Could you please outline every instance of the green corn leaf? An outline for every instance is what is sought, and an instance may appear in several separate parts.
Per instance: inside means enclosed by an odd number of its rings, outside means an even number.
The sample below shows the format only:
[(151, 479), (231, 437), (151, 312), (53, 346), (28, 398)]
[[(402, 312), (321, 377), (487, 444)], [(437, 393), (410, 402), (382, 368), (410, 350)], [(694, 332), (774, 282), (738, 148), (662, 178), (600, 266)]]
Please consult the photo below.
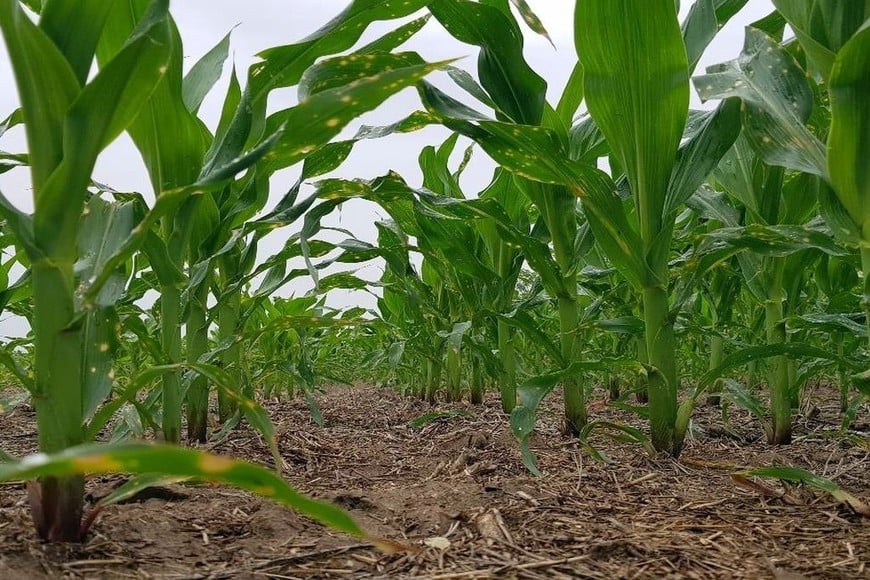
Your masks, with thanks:
[(93, 301), (116, 270), (132, 256), (134, 252), (143, 247), (147, 249), (151, 264), (162, 281), (179, 284), (186, 278), (169, 255), (166, 242), (155, 233), (154, 229), (162, 217), (168, 215), (177, 210), (183, 201), (200, 190), (196, 188), (183, 188), (177, 190), (166, 192), (159, 197), (151, 210), (146, 213), (126, 238), (105, 261), (102, 268), (92, 278), (84, 296), (84, 302)]
[[(565, 186), (582, 201), (598, 238), (609, 250), (608, 255), (625, 270), (627, 276), (639, 285), (650, 278), (648, 266), (636, 250), (640, 245), (635, 231), (629, 224), (619, 198), (613, 195), (613, 186), (607, 175), (593, 166), (575, 163), (569, 160), (554, 133), (542, 128), (480, 120), (480, 116), (473, 112), (468, 112), (430, 85), (424, 83), (421, 90), (424, 101), (432, 110), (438, 113), (449, 127), (477, 141), (488, 154), (506, 169), (520, 177), (546, 184)], [(525, 191), (534, 200), (534, 187), (526, 186)], [(534, 268), (533, 257), (527, 253), (526, 258)], [(547, 198), (540, 197), (536, 203), (545, 203)], [(470, 124), (469, 119), (477, 121), (478, 125)]]
[(799, 468), (780, 466), (755, 468), (740, 472), (736, 475), (744, 477), (757, 477), (787, 481), (795, 483), (801, 483), (829, 494), (835, 499), (848, 505), (857, 513), (865, 517), (870, 517), (870, 507), (859, 499), (841, 488), (834, 482), (828, 479)]
[(165, 72), (170, 53), (167, 17), (168, 3), (164, 0), (155, 0), (125, 45), (81, 92), (69, 109), (64, 126), (64, 158), (37, 197), (34, 225), (35, 235), (48, 253), (63, 255), (71, 250), (78, 224), (78, 210), (72, 212), (68, 209), (81, 202), (98, 154), (134, 120)]
[(590, 164), (596, 164), (598, 159), (602, 157), (608, 157), (610, 153), (605, 139), (597, 125), (591, 117), (587, 117), (572, 127), (569, 132), (569, 155), (571, 159), (581, 161)]
[(727, 200), (725, 195), (709, 187), (701, 187), (686, 201), (687, 205), (705, 219), (718, 221), (727, 226), (735, 227), (739, 225), (740, 218), (740, 214)]
[(551, 336), (542, 330), (538, 321), (534, 319), (528, 311), (518, 309), (506, 314), (499, 314), (498, 318), (513, 327), (521, 331), (539, 347), (543, 348), (556, 363), (558, 365), (564, 365), (565, 363), (560, 347), (552, 340)]
[(48, 0), (40, 13), (39, 25), (64, 55), (80, 84), (84, 85), (90, 72), (96, 49), (106, 22), (116, 0), (88, 0), (72, 3), (61, 0)]
[(24, 121), (22, 109), (18, 108), (0, 123), (0, 138), (10, 129), (22, 124)]
[[(0, 4), (0, 25), (7, 47), (22, 107), (22, 115), (27, 136), (34, 195), (38, 198), (45, 182), (63, 158), (63, 129), (67, 112), (80, 91), (80, 84), (73, 69), (49, 36), (36, 26), (22, 10), (17, 0), (3, 0)], [(38, 70), (39, 74), (32, 73)]]
[(368, 283), (351, 273), (341, 272), (322, 277), (319, 281), (317, 292), (324, 293), (334, 289), (363, 290), (368, 287)]
[[(267, 130), (271, 132), (280, 127), (286, 127), (286, 131), (264, 158), (270, 172), (288, 167), (298, 162), (337, 135), (348, 123), (361, 114), (375, 108), (392, 95), (402, 89), (414, 85), (428, 74), (443, 67), (446, 63), (424, 64), (406, 67), (401, 65), (402, 59), (392, 60), (399, 67), (385, 72), (369, 71), (371, 76), (359, 79), (352, 85), (323, 91), (313, 95), (296, 106), (274, 114), (267, 119)], [(310, 74), (320, 75), (325, 71), (333, 71), (338, 75), (345, 66), (340, 58), (325, 61), (316, 65), (316, 71)], [(389, 60), (375, 55), (378, 63), (386, 64)]]
[(783, 355), (792, 358), (812, 358), (835, 361), (847, 368), (855, 369), (860, 368), (860, 364), (841, 357), (833, 352), (804, 343), (792, 342), (786, 343), (747, 347), (727, 355), (719, 366), (706, 372), (698, 381), (698, 385), (693, 396), (696, 398), (718, 379), (725, 376), (729, 371), (742, 366), (750, 362)]
[(554, 44), (549, 34), (540, 19), (531, 8), (525, 0), (511, 0), (511, 2), (517, 9), (525, 22), (531, 30), (547, 39), (552, 44)]
[(45, 256), (37, 244), (34, 234), (32, 217), (16, 208), (7, 197), (0, 192), (0, 214), (6, 220), (6, 225), (16, 237), (17, 241), (25, 251), (31, 261), (36, 261)]
[(837, 54), (856, 31), (870, 16), (870, 4), (864, 0), (774, 0), (773, 3), (779, 12), (788, 22), (816, 71), (820, 73), (823, 79), (828, 80)]
[(806, 126), (813, 106), (813, 96), (804, 72), (790, 53), (772, 38), (758, 29), (747, 27), (743, 52), (737, 60), (707, 68), (707, 74), (694, 79), (695, 87), (703, 100), (737, 97), (745, 103), (744, 120), (745, 133), (754, 148), (766, 163), (825, 177), (827, 172), (824, 147)]
[(557, 113), (563, 124), (569, 128), (573, 125), (574, 117), (584, 98), (584, 74), (582, 66), (579, 61), (575, 65), (556, 108)]
[(555, 296), (566, 294), (567, 290), (564, 285), (563, 277), (548, 245), (518, 228), (502, 206), (495, 199), (488, 199), (459, 201), (446, 199), (438, 200), (438, 207), (460, 218), (468, 219), (487, 218), (494, 221), (498, 235), (506, 242), (519, 249), (531, 268), (540, 276), (545, 288)]
[(831, 187), (824, 183), (819, 187), (819, 212), (831, 229), (835, 237), (844, 244), (857, 245), (861, 242), (862, 236), (861, 230), (841, 200)]
[(472, 323), (469, 321), (465, 321), (454, 324), (451, 331), (447, 332), (439, 332), (438, 335), (447, 339), (447, 345), (456, 352), (460, 352), (462, 349), (462, 344), (464, 337), (472, 327)]
[(221, 114), (213, 143), (223, 141), (234, 120), (235, 114), (242, 100), (242, 93), (236, 69), (233, 66), (226, 94), (224, 98)]
[[(77, 244), (79, 259), (75, 266), (77, 275), (82, 282), (79, 291), (83, 295), (98, 272), (102, 272), (113, 253), (130, 235), (136, 224), (136, 206), (135, 202), (110, 203), (95, 195), (86, 205)], [(127, 275), (121, 268), (117, 268), (107, 274), (106, 281), (96, 295), (94, 301), (85, 307), (95, 305), (103, 307), (111, 306), (124, 294)]]
[(869, 333), (867, 327), (863, 322), (859, 323), (862, 315), (833, 314), (821, 313), (810, 313), (787, 319), (789, 327), (805, 329), (816, 329), (826, 333), (841, 332), (845, 332), (853, 335), (859, 337), (867, 338)]
[(118, 336), (117, 327), (121, 325), (117, 313), (111, 307), (99, 307), (88, 313), (85, 318), (82, 330), (82, 343), (84, 347), (82, 367), (83, 381), (83, 420), (90, 420), (98, 408), (111, 393), (115, 379), (114, 360), (118, 345)]
[[(170, 17), (167, 36), (162, 42), (171, 53), (164, 67), (164, 75), (160, 82), (153, 81), (152, 91), (148, 99), (148, 104), (127, 130), (142, 157), (149, 172), (151, 184), (155, 194), (189, 185), (198, 179), (209, 137), (207, 129), (186, 106), (183, 96), (183, 46), (179, 32)], [(146, 0), (135, 0), (128, 2), (117, 2), (111, 14), (97, 53), (100, 65), (104, 67), (126, 46), (126, 40), (132, 29), (142, 25)]]
[(99, 499), (95, 506), (95, 510), (100, 510), (111, 505), (126, 502), (131, 500), (141, 493), (150, 488), (159, 487), (186, 482), (191, 480), (192, 478), (188, 476), (168, 476), (157, 473), (144, 473), (133, 476), (124, 483), (113, 490), (108, 494)]
[(367, 538), (367, 534), (342, 510), (327, 503), (310, 499), (299, 493), (274, 472), (250, 463), (177, 446), (135, 443), (93, 444), (74, 447), (53, 455), (37, 454), (26, 457), (18, 462), (0, 464), (0, 481), (5, 481), (77, 474), (100, 474), (124, 472), (140, 474), (159, 473), (168, 476), (189, 477), (231, 485), (267, 497), (323, 524), (353, 536)]
[(622, 317), (609, 319), (596, 319), (593, 324), (597, 327), (607, 331), (621, 334), (634, 335), (638, 336), (643, 334), (644, 324), (641, 319), (633, 316)]
[(0, 314), (10, 305), (25, 302), (29, 303), (32, 296), (31, 275), (30, 270), (26, 270), (16, 281), (11, 284), (7, 284), (0, 292)]
[(2, 174), (20, 167), (24, 167), (28, 165), (28, 156), (25, 154), (8, 154), (0, 152), (0, 174)]
[(734, 98), (725, 101), (714, 111), (703, 116), (704, 120), (697, 132), (679, 149), (670, 179), (664, 212), (665, 216), (672, 214), (698, 190), (717, 166), (722, 158), (732, 147), (740, 132), (740, 102)]
[(229, 51), (231, 33), (228, 33), (222, 40), (211, 49), (198, 61), (193, 66), (184, 78), (182, 85), (182, 99), (189, 112), (197, 113), (203, 101), (215, 84), (220, 79)]
[(434, 0), (429, 3), (429, 10), (448, 32), (458, 40), (481, 48), (478, 63), (478, 74), (482, 85), (496, 104), (509, 118), (517, 123), (528, 125), (537, 125), (541, 122), (545, 104), (546, 82), (529, 67), (523, 55), (523, 36), (512, 17), (495, 7), (465, 0)]
[(390, 53), (409, 40), (427, 24), (432, 16), (427, 14), (422, 17), (413, 20), (396, 28), (388, 33), (355, 51), (357, 53)]
[[(711, 176), (717, 188), (728, 193), (747, 208), (752, 216), (761, 216), (763, 202), (762, 187), (756, 183), (757, 176), (761, 175), (765, 170), (745, 134), (741, 134), (729, 152), (723, 157)], [(725, 222), (731, 225), (740, 225), (736, 223)]]
[(278, 443), (274, 425), (265, 409), (257, 402), (247, 398), (242, 392), (235, 388), (236, 383), (226, 370), (212, 364), (197, 362), (180, 365), (206, 378), (230, 400), (234, 401), (243, 414), (246, 420), (264, 439), (271, 452), (276, 465), (276, 470), (281, 472), (283, 463), (278, 447)]
[(42, 0), (21, 0), (22, 4), (27, 7), (36, 14), (38, 14), (42, 11), (43, 5), (46, 3)]
[(759, 224), (754, 224), (744, 227), (734, 227), (720, 228), (706, 235), (708, 239), (747, 249), (759, 254), (769, 256), (785, 256), (811, 248), (833, 256), (845, 256), (850, 254), (845, 248), (838, 245), (830, 235), (808, 227), (786, 225), (766, 226)]
[(356, 53), (346, 56), (334, 57), (321, 62), (306, 70), (299, 82), (298, 89), (299, 100), (303, 102), (307, 99), (319, 93), (332, 89), (344, 88), (355, 81), (378, 75), (380, 71), (388, 71), (392, 68), (408, 67), (425, 65), (427, 63), (417, 53), (407, 52), (405, 53), (368, 53), (362, 54)]
[(730, 398), (737, 406), (750, 412), (754, 416), (761, 421), (767, 431), (771, 428), (767, 416), (767, 410), (763, 402), (753, 393), (744, 387), (743, 383), (733, 380), (725, 380), (725, 388)]
[[(658, 0), (636, 3), (626, 0), (578, 0), (575, 13), (575, 44), (585, 75), (585, 89), (587, 106), (625, 172), (637, 201), (641, 238), (646, 252), (663, 227), (663, 215), (670, 176), (686, 122), (689, 97), (688, 64), (674, 3), (670, 0)], [(658, 256), (651, 258), (660, 263), (666, 257)], [(630, 11), (632, 19), (623, 18)]]
[[(140, 372), (129, 380), (122, 390), (118, 393), (108, 402), (99, 408), (85, 429), (85, 440), (93, 440), (105, 427), (108, 423), (123, 406), (129, 403), (135, 403), (137, 394), (143, 389), (164, 374), (178, 369), (179, 365), (155, 365)], [(146, 328), (145, 333), (149, 333)]]
[(35, 386), (34, 379), (31, 373), (18, 362), (7, 347), (0, 349), (0, 365), (5, 366), (8, 371), (17, 379), (21, 386), (31, 392), (34, 392)]
[(747, 4), (748, 0), (697, 0), (692, 6), (686, 19), (682, 26), (682, 32), (688, 56), (690, 71), (694, 71), (704, 52), (721, 28)]
[(267, 49), (258, 55), (263, 61), (254, 65), (250, 71), (250, 89), (253, 103), (265, 98), (272, 89), (296, 85), (305, 71), (320, 57), (329, 54), (334, 54), (350, 48), (360, 38), (367, 27), (373, 22), (400, 18), (411, 15), (424, 7), (429, 0), (409, 0), (405, 1), (389, 0), (354, 0), (345, 10), (316, 32), (304, 40), (296, 44)]
[(499, 107), (487, 93), (478, 83), (473, 76), (461, 68), (451, 66), (444, 69), (448, 75), (457, 85), (460, 88), (479, 101), (495, 111), (499, 111)]
[(589, 440), (594, 433), (600, 431), (604, 431), (604, 435), (621, 443), (634, 444), (642, 446), (649, 456), (654, 457), (658, 454), (652, 445), (648, 436), (641, 430), (628, 425), (602, 420), (596, 420), (588, 423), (582, 430), (578, 437), (587, 450), (591, 451), (593, 456), (600, 460), (607, 461), (606, 457), (591, 446)]
[(640, 289), (650, 284), (655, 277), (638, 249), (643, 247), (640, 235), (630, 221), (623, 202), (614, 192), (596, 189), (591, 191), (588, 197), (582, 198), (585, 214), (596, 240), (604, 252), (620, 272), (634, 287)]
[[(854, 222), (864, 227), (863, 238), (867, 237), (866, 224), (870, 216), (870, 168), (866, 161), (870, 152), (870, 75), (870, 61), (867, 57), (870, 46), (870, 23), (867, 23), (849, 40), (838, 54), (832, 68), (829, 87), (832, 119), (827, 151), (828, 169), (831, 181), (839, 200), (846, 209)], [(831, 224), (837, 230), (837, 225)]]

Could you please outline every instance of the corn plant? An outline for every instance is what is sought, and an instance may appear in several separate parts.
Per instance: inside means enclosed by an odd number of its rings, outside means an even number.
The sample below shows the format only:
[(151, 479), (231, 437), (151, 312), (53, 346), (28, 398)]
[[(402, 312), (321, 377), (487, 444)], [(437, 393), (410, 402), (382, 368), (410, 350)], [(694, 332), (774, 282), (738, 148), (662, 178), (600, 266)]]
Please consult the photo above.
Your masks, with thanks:
[[(33, 289), (35, 352), (35, 381), (33, 388), (41, 450), (54, 453), (83, 442), (86, 401), (95, 382), (107, 378), (93, 376), (83, 364), (90, 349), (99, 349), (101, 342), (84, 343), (84, 330), (93, 306), (76, 300), (77, 282), (74, 271), (79, 226), (91, 173), (99, 153), (129, 125), (161, 78), (169, 58), (166, 3), (152, 2), (140, 26), (125, 38), (124, 48), (88, 84), (87, 77), (97, 44), (107, 20), (110, 3), (75, 6), (56, 2), (45, 5), (39, 25), (32, 23), (15, 0), (0, 4), (0, 23), (10, 56), (19, 92), (27, 137), (35, 210), (31, 218), (4, 201), (4, 214), (30, 258)], [(49, 540), (73, 540), (79, 537), (83, 492), (82, 476), (47, 477), (31, 488), (31, 504), (40, 535)], [(38, 53), (42, 64), (37, 75), (31, 61)]]
[[(866, 244), (864, 199), (870, 194), (861, 160), (866, 154), (868, 124), (866, 50), (870, 41), (867, 24), (870, 13), (870, 4), (864, 1), (822, 3), (808, 0), (774, 3), (796, 33), (797, 39), (806, 55), (805, 65), (766, 31), (749, 29), (747, 43), (740, 59), (713, 68), (695, 82), (703, 98), (737, 97), (743, 100), (750, 142), (761, 158), (768, 164), (819, 176), (831, 187), (820, 190), (821, 212), (838, 238), (860, 248)], [(822, 109), (809, 118), (801, 97), (812, 92), (812, 84), (827, 92), (829, 99), (829, 120)], [(776, 58), (779, 65), (775, 70), (764, 68)], [(870, 269), (862, 249), (865, 277)]]
[[(576, 74), (560, 105), (560, 113), (545, 103), (546, 81), (531, 69), (523, 57), (523, 37), (507, 3), (488, 5), (463, 1), (459, 2), (432, 2), (429, 10), (457, 40), (480, 47), (479, 68), (480, 86), (464, 80), (464, 87), (485, 104), (495, 109), (498, 118), (504, 120), (504, 131), (510, 131), (512, 126), (544, 126), (567, 134), (565, 117), (569, 121), (579, 105), (573, 90), (580, 76)], [(522, 240), (538, 248), (525, 254), (529, 265), (541, 274), (549, 292), (559, 303), (560, 329), (559, 333), (560, 359), (565, 365), (575, 361), (581, 354), (576, 329), (579, 317), (577, 301), (577, 256), (575, 252), (578, 233), (575, 195), (564, 185), (530, 180), (525, 172), (516, 172), (513, 185), (535, 205), (551, 241), (552, 251), (540, 241), (530, 238), (526, 232), (520, 232), (511, 242)], [(430, 109), (436, 110), (440, 104), (445, 106), (436, 112), (446, 126), (479, 141), (481, 133), (467, 126), (468, 119), (487, 119), (482, 115), (463, 107), (433, 87), (426, 86), (424, 96)], [(568, 376), (564, 384), (565, 430), (576, 433), (587, 421), (584, 388), (578, 377)], [(509, 339), (506, 335), (502, 342), (509, 348)]]
[[(523, 246), (526, 259), (560, 300), (562, 357), (566, 365), (579, 364), (578, 340), (577, 275), (580, 265), (575, 196), (579, 198), (596, 241), (614, 266), (630, 281), (642, 298), (646, 335), (644, 346), (650, 367), (649, 390), (654, 443), (659, 449), (678, 454), (690, 409), (677, 418), (677, 374), (672, 326), (680, 304), (670, 304), (668, 258), (675, 216), (681, 204), (698, 188), (736, 138), (738, 106), (733, 102), (697, 117), (687, 129), (689, 73), (720, 25), (734, 15), (744, 3), (698, 4), (681, 31), (673, 2), (645, 3), (631, 29), (618, 29), (627, 8), (618, 3), (578, 2), (576, 8), (576, 40), (580, 60), (556, 108), (544, 104), (544, 83), (521, 58), (522, 36), (506, 5), (487, 6), (471, 2), (434, 2), (429, 9), (457, 39), (482, 47), (478, 71), (484, 91), (463, 80), (462, 86), (486, 102), (496, 102), (498, 120), (493, 121), (424, 83), (424, 99), (429, 109), (443, 124), (474, 139), (492, 158), (519, 177), (523, 190), (539, 211), (553, 245), (554, 260), (529, 244)], [(566, 423), (575, 433), (586, 420), (584, 390), (569, 373), (566, 388)], [(595, 166), (598, 158), (609, 154), (614, 178), (629, 189), (634, 203), (628, 209), (614, 193), (614, 181)], [(574, 124), (573, 118), (585, 96), (593, 121)]]

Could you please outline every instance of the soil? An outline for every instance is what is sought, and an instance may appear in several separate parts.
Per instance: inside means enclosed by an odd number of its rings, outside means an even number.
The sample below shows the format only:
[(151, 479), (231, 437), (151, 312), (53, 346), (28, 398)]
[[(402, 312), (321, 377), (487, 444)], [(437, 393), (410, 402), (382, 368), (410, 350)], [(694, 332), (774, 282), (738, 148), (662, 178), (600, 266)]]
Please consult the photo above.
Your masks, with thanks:
[[(775, 448), (765, 443), (758, 422), (732, 408), (724, 425), (719, 409), (700, 408), (681, 459), (652, 458), (639, 447), (596, 436), (592, 443), (611, 460), (604, 464), (559, 431), (559, 395), (547, 398), (532, 443), (544, 475), (537, 478), (528, 473), (494, 394), (481, 407), (442, 404), (437, 409), (458, 411), (415, 428), (409, 422), (433, 411), (429, 405), (386, 389), (330, 387), (318, 398), (326, 426), (316, 427), (303, 400), (266, 403), (277, 429), (288, 480), (301, 490), (344, 506), (367, 530), (404, 544), (411, 550), (391, 555), (327, 529), (266, 500), (228, 487), (177, 485), (102, 512), (84, 545), (45, 545), (36, 538), (29, 516), (23, 483), (0, 483), (0, 578), (164, 578), (168, 579), (271, 578), (418, 578), (443, 579), (498, 578), (772, 578), (780, 580), (870, 578), (870, 522), (825, 493), (765, 480), (755, 486), (737, 485), (730, 475), (740, 468), (792, 464), (832, 479), (857, 497), (870, 502), (867, 408), (861, 410), (848, 438), (836, 435), (839, 424), (837, 404), (808, 403), (797, 421), (794, 444)], [(2, 417), (0, 447), (19, 455), (35, 449), (34, 416), (26, 406)], [(244, 427), (210, 449), (270, 465), (271, 456), (255, 433)], [(593, 403), (594, 417), (641, 423), (599, 400)], [(89, 494), (98, 498), (124, 479), (120, 476), (90, 481)], [(836, 393), (819, 391), (811, 401), (836, 401)]]

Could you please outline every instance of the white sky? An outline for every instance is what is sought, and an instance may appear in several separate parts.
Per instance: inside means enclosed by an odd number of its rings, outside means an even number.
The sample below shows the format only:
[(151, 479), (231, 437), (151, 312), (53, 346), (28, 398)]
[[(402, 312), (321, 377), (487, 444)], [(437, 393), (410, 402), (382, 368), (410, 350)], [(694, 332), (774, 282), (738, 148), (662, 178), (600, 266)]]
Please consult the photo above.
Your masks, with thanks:
[[(174, 0), (170, 6), (185, 44), (186, 66), (190, 66), (233, 28), (231, 56), (239, 71), (245, 71), (254, 60), (254, 55), (265, 48), (295, 42), (311, 33), (338, 13), (349, 3), (345, 0)], [(556, 101), (576, 61), (572, 38), (573, 0), (528, 0), (547, 28), (556, 47), (529, 31), (526, 43), (526, 56), (532, 67), (549, 82), (551, 102)], [(438, 145), (448, 134), (444, 129), (430, 128), (418, 133), (359, 143), (351, 156), (335, 175), (348, 178), (373, 178), (392, 169), (404, 176), (414, 186), (421, 182), (416, 156), (425, 145)], [(118, 190), (150, 192), (147, 174), (137, 152), (128, 138), (123, 136), (106, 150), (98, 162), (94, 178)], [(748, 5), (717, 36), (698, 68), (735, 58), (743, 45), (743, 27), (772, 11), (771, 0), (749, 0)], [(475, 49), (451, 39), (433, 18), (424, 30), (401, 49), (419, 51), (426, 60), (465, 57), (457, 65), (472, 71), (476, 62)], [(352, 200), (330, 224), (349, 229), (361, 238), (373, 241), (375, 234), (374, 222), (387, 216), (366, 202)], [(360, 123), (379, 125), (394, 122), (419, 107), (414, 90), (406, 90), (347, 130), (346, 135), (351, 136)], [(28, 177), (25, 170), (15, 170), (0, 176), (0, 190), (24, 211), (32, 211)], [(0, 119), (19, 106), (5, 45), (0, 42)], [(491, 175), (492, 165), (483, 153), (477, 152), (463, 183), (469, 193), (475, 193), (485, 186)], [(203, 105), (200, 114), (212, 128), (216, 124), (227, 80), (226, 75)], [(374, 306), (374, 299), (366, 293), (338, 293), (329, 297), (333, 306), (357, 305)], [(298, 168), (280, 172), (273, 181), (273, 203), (296, 179)], [(19, 152), (25, 149), (23, 131), (17, 129), (6, 134), (0, 144), (1, 150)], [(293, 104), (293, 91), (278, 91), (269, 102), (271, 111)], [(0, 337), (21, 332), (20, 323), (8, 317), (0, 318)], [(397, 23), (376, 23), (363, 38), (364, 43), (386, 32)], [(377, 279), (381, 273), (376, 265), (365, 269), (360, 274), (367, 279)], [(305, 292), (311, 285), (300, 284), (287, 291)], [(278, 232), (273, 244), (280, 247), (284, 234)], [(692, 4), (684, 0), (682, 14)], [(694, 106), (699, 106), (698, 98), (693, 98)], [(331, 238), (336, 242), (345, 236)]]

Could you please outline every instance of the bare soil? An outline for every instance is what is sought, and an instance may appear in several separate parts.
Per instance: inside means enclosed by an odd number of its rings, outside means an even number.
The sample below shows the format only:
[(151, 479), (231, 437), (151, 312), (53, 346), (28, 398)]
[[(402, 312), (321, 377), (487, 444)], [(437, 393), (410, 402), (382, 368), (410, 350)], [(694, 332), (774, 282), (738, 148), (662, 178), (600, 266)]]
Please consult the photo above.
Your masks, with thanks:
[[(868, 409), (863, 409), (849, 437), (836, 436), (838, 416), (836, 405), (807, 405), (797, 424), (794, 444), (775, 448), (766, 444), (756, 421), (733, 409), (724, 429), (719, 409), (701, 408), (695, 417), (693, 433), (680, 460), (649, 457), (641, 448), (599, 437), (592, 442), (612, 460), (609, 464), (593, 459), (575, 441), (559, 432), (559, 398), (555, 392), (546, 402), (533, 443), (545, 476), (535, 479), (521, 464), (519, 451), (494, 395), (483, 406), (443, 405), (438, 408), (467, 411), (414, 428), (409, 422), (433, 410), (429, 405), (383, 389), (331, 387), (319, 398), (326, 426), (314, 426), (304, 401), (267, 403), (277, 428), (288, 480), (304, 492), (342, 504), (366, 529), (405, 544), (414, 550), (390, 555), (320, 526), (266, 500), (230, 488), (210, 486), (173, 486), (145, 500), (107, 508), (99, 517), (85, 545), (47, 546), (34, 537), (23, 483), (0, 484), (0, 579), (37, 578), (163, 578), (167, 579), (272, 578), (535, 578), (773, 578), (778, 580), (870, 578), (870, 522), (828, 496), (810, 489), (769, 482), (754, 490), (736, 485), (730, 475), (740, 468), (791, 464), (830, 478), (861, 499), (870, 501)], [(24, 406), (1, 418), (0, 447), (18, 455), (35, 449), (33, 413)], [(271, 456), (256, 434), (243, 427), (212, 450), (271, 465)], [(97, 499), (124, 479), (120, 476), (91, 481), (88, 492)], [(597, 400), (594, 417), (641, 423)], [(816, 400), (837, 400), (830, 390)]]

